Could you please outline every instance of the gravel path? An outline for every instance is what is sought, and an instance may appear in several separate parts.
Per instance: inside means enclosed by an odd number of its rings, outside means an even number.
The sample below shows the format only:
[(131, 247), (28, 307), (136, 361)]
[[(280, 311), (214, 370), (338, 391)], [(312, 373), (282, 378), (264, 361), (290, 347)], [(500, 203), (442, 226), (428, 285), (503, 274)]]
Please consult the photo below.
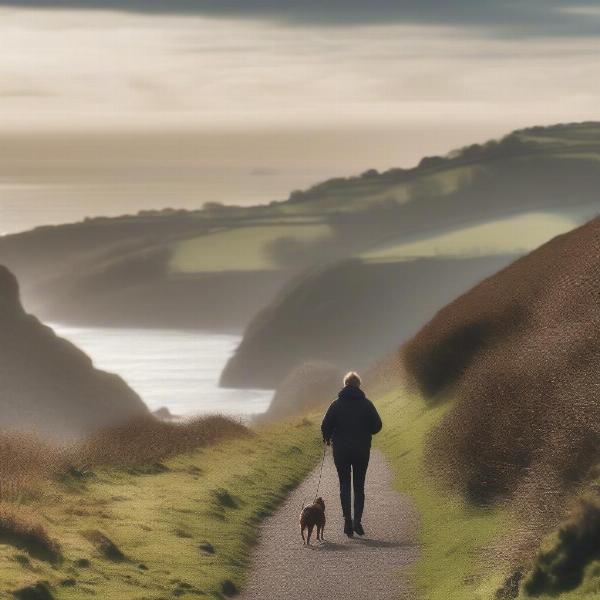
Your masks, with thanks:
[(283, 506), (263, 523), (258, 544), (254, 552), (253, 567), (240, 597), (243, 600), (317, 600), (321, 599), (338, 600), (349, 598), (356, 600), (408, 599), (413, 597), (407, 578), (402, 570), (418, 557), (415, 542), (417, 525), (415, 512), (410, 500), (392, 489), (392, 474), (381, 451), (373, 450), (367, 476), (365, 512), (362, 523), (367, 533), (364, 538), (349, 539), (343, 535), (343, 520), (339, 503), (337, 476), (331, 454), (328, 448), (320, 491), (325, 501), (327, 522), (324, 534), (324, 544), (316, 544), (314, 533), (311, 547), (303, 547), (299, 529), (299, 515), (303, 502), (312, 502), (318, 479), (318, 468), (293, 492)]

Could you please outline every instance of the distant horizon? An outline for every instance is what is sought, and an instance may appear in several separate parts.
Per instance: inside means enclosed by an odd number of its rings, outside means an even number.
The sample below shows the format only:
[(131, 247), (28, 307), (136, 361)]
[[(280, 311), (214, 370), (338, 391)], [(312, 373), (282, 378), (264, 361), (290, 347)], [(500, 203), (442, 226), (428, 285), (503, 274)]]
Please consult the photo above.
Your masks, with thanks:
[(380, 0), (371, 3), (305, 0), (286, 3), (178, 0), (0, 0), (0, 34), (4, 48), (0, 58), (0, 140), (0, 232), (22, 231), (38, 225), (77, 221), (87, 216), (112, 215), (173, 206), (193, 210), (210, 201), (248, 205), (284, 199), (290, 192), (328, 178), (415, 164), (423, 155), (442, 154), (453, 148), (496, 137), (521, 127), (598, 119), (597, 53), (600, 34), (600, 11), (596, 5), (573, 7), (567, 0), (479, 3), (467, 0), (402, 3)]
[[(274, 201), (284, 201), (294, 189), (303, 189), (335, 177), (354, 177), (373, 167), (381, 172), (393, 168), (414, 168), (424, 156), (444, 155), (468, 145), (500, 138), (517, 129), (539, 126), (554, 126), (560, 122), (521, 124), (482, 136), (466, 128), (448, 137), (456, 142), (445, 145), (446, 138), (435, 140), (435, 136), (425, 137), (422, 145), (402, 149), (402, 133), (390, 134), (387, 145), (377, 154), (379, 161), (369, 161), (370, 147), (345, 166), (325, 163), (323, 167), (305, 168), (302, 173), (290, 169), (291, 159), (280, 171), (258, 162), (253, 170), (237, 163), (229, 167), (237, 178), (231, 182), (220, 182), (221, 174), (217, 169), (210, 175), (214, 178), (207, 183), (207, 174), (192, 164), (174, 162), (160, 174), (161, 184), (157, 190), (153, 181), (144, 181), (170, 153), (177, 154), (172, 146), (187, 141), (190, 146), (202, 145), (202, 136), (196, 137), (192, 132), (159, 134), (155, 132), (119, 133), (80, 132), (13, 135), (11, 143), (3, 146), (11, 154), (4, 156), (0, 147), (0, 157), (10, 170), (16, 164), (21, 170), (36, 148), (42, 155), (52, 156), (52, 149), (62, 150), (65, 156), (37, 172), (33, 167), (26, 174), (29, 184), (0, 183), (4, 201), (0, 203), (0, 236), (29, 231), (38, 227), (78, 223), (88, 218), (114, 218), (137, 214), (141, 211), (184, 210), (201, 210), (206, 201), (247, 207), (264, 205)], [(107, 171), (116, 170), (118, 165), (110, 162), (111, 151), (117, 163), (121, 158), (118, 151), (128, 155), (130, 162), (125, 173), (112, 173), (108, 181), (104, 180)], [(187, 190), (189, 194), (202, 192), (202, 180), (207, 191), (205, 197), (191, 197), (178, 204), (171, 200), (179, 190)], [(78, 202), (57, 201), (43, 208), (44, 200), (54, 191), (54, 196), (76, 197)], [(105, 189), (118, 196), (115, 202), (99, 202)], [(398, 139), (398, 161), (392, 161), (388, 150)], [(314, 135), (314, 145), (318, 146), (324, 132), (304, 133), (305, 140)], [(156, 152), (149, 151), (150, 144), (139, 143), (146, 140), (163, 142), (154, 146), (165, 150)], [(85, 189), (92, 202), (83, 203), (77, 192)], [(69, 163), (73, 159), (77, 161), (77, 178), (70, 172)], [(131, 153), (127, 143), (137, 148), (140, 154)], [(249, 133), (248, 146), (256, 142)], [(99, 168), (99, 157), (108, 162)], [(295, 132), (286, 134), (291, 137), (301, 135)], [(235, 194), (245, 184), (244, 192)], [(13, 202), (7, 201), (12, 195), (16, 196)], [(248, 190), (248, 183), (256, 186)], [(140, 195), (140, 189), (148, 194)], [(345, 143), (343, 137), (338, 143)]]

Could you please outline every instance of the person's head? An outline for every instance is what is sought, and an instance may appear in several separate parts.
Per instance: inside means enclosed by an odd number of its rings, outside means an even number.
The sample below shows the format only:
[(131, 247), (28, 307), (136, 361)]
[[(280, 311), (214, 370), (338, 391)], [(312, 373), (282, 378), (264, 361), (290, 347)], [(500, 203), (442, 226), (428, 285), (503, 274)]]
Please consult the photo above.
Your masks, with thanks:
[(344, 375), (343, 383), (345, 387), (349, 387), (360, 388), (362, 382), (360, 376), (356, 372), (352, 371)]

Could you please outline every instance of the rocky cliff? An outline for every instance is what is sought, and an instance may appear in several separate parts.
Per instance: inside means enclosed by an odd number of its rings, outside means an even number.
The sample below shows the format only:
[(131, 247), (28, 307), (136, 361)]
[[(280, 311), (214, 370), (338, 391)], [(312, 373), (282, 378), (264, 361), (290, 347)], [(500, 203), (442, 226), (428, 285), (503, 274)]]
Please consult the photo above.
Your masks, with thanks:
[(45, 436), (56, 438), (71, 438), (83, 435), (101, 427), (111, 425), (148, 412), (141, 399), (118, 376), (95, 369), (89, 357), (69, 342), (56, 336), (52, 329), (44, 325), (35, 317), (26, 313), (20, 302), (18, 282), (9, 270), (0, 265), (0, 427), (34, 430)]

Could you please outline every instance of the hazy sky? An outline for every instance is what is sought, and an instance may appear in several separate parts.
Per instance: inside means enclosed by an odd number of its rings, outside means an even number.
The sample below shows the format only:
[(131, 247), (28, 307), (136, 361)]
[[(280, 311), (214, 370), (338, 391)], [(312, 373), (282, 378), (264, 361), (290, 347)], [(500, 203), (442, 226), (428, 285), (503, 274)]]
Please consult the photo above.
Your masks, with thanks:
[(412, 164), (425, 154), (435, 154), (532, 124), (598, 119), (600, 2), (577, 3), (554, 0), (411, 0), (157, 0), (0, 0), (0, 233), (48, 222), (77, 219), (88, 214), (115, 214), (165, 206), (199, 207), (206, 201), (251, 203), (282, 199), (291, 190), (328, 177)]

